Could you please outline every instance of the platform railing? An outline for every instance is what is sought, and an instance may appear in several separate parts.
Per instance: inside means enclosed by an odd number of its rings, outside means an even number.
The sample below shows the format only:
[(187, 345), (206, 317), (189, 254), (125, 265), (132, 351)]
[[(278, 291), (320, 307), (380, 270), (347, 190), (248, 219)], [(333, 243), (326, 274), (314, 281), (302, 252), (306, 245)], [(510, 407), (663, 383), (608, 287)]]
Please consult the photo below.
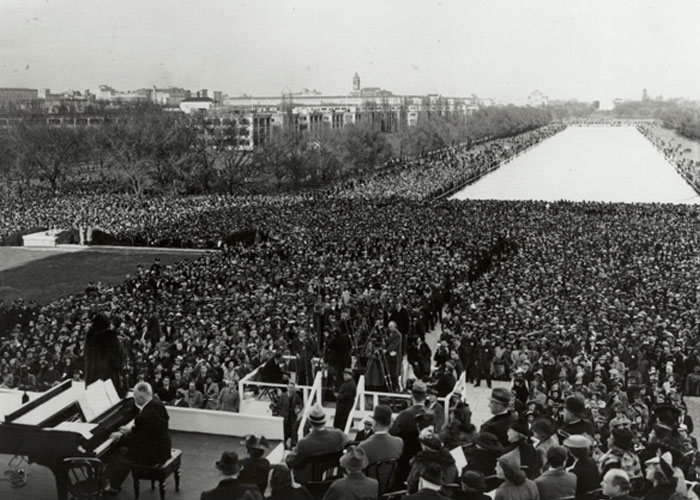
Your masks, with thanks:
[(344, 429), (345, 434), (349, 435), (351, 429), (353, 424), (355, 413), (356, 411), (364, 413), (365, 409), (365, 375), (360, 375), (356, 388), (356, 394), (355, 399), (353, 403), (352, 409), (347, 418)]
[(310, 389), (310, 391), (303, 408), (302, 416), (298, 430), (298, 440), (302, 439), (304, 436), (304, 432), (310, 410), (316, 402), (322, 403), (323, 379), (323, 375), (322, 371), (318, 371), (315, 376), (313, 384)]

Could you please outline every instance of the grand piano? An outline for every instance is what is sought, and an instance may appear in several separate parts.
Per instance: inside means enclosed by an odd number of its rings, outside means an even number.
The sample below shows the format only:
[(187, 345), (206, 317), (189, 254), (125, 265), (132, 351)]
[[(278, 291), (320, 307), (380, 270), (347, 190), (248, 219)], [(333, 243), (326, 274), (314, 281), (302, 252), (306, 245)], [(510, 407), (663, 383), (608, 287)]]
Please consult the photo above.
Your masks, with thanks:
[[(69, 457), (103, 457), (117, 444), (109, 435), (134, 419), (136, 411), (132, 398), (121, 399), (112, 388), (98, 384), (85, 388), (84, 384), (68, 380), (23, 405), (5, 417), (5, 421), (0, 424), (0, 454), (27, 456), (28, 461), (49, 468), (55, 476), (58, 500), (67, 499), (68, 476), (62, 460)], [(98, 404), (90, 404), (88, 396), (97, 392), (101, 396)]]

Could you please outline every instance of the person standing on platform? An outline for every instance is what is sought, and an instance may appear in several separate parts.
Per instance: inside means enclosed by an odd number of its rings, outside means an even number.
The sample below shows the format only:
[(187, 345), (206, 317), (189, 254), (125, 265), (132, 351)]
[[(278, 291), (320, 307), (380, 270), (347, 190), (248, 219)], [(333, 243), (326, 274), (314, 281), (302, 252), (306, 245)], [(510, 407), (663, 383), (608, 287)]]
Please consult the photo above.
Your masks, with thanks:
[(122, 369), (125, 363), (118, 333), (110, 328), (110, 319), (102, 313), (96, 313), (93, 318), (91, 326), (86, 335), (84, 351), (85, 365), (85, 380), (86, 386), (98, 380), (112, 380), (115, 388), (120, 397), (124, 397), (126, 393), (126, 388), (123, 381)]
[(394, 387), (396, 390), (398, 388), (399, 374), (403, 357), (402, 342), (402, 335), (395, 322), (391, 321), (389, 324), (389, 335), (386, 346), (386, 356), (389, 373)]
[(334, 427), (344, 431), (347, 419), (352, 409), (355, 399), (357, 390), (355, 381), (353, 375), (352, 369), (346, 368), (343, 372), (344, 381), (338, 390), (336, 398), (336, 409), (334, 419)]
[(494, 351), (493, 347), (486, 336), (483, 336), (475, 351), (476, 364), (475, 369), (475, 382), (474, 387), (478, 387), (480, 385), (482, 378), (486, 380), (487, 387), (491, 389), (491, 367), (494, 357)]

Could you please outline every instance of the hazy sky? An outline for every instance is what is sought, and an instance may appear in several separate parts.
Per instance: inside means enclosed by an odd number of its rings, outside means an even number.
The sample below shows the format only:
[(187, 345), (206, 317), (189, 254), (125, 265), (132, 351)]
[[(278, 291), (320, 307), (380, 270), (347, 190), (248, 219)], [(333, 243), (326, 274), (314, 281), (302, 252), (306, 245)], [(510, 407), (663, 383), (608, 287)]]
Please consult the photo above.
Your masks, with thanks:
[(360, 74), (363, 86), (379, 86), (400, 94), (476, 95), (506, 100), (524, 99), (535, 88), (552, 98), (609, 99), (616, 97), (639, 98), (644, 87), (653, 95), (700, 98), (700, 3), (696, 0), (511, 0), (250, 0), (0, 0), (0, 86), (21, 86), (59, 90), (95, 88), (103, 82), (119, 89), (174, 85), (193, 89), (221, 90), (233, 96), (243, 93), (274, 95), (310, 87), (326, 93), (348, 93), (355, 70)]

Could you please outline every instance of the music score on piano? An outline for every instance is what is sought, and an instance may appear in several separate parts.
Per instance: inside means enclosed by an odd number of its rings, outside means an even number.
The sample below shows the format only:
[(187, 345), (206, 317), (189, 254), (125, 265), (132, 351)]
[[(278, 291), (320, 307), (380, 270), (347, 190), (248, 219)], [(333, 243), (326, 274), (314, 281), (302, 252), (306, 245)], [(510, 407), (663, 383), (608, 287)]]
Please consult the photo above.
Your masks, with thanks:
[(87, 387), (82, 383), (68, 380), (62, 383), (33, 400), (26, 403), (5, 417), (5, 421), (0, 424), (0, 453), (27, 456), (29, 461), (48, 467), (54, 473), (59, 500), (65, 500), (67, 493), (67, 474), (63, 465), (63, 458), (82, 456), (103, 456), (117, 444), (118, 440), (110, 438), (111, 434), (131, 422), (136, 414), (136, 409), (131, 398), (120, 399), (111, 380), (97, 381)]

